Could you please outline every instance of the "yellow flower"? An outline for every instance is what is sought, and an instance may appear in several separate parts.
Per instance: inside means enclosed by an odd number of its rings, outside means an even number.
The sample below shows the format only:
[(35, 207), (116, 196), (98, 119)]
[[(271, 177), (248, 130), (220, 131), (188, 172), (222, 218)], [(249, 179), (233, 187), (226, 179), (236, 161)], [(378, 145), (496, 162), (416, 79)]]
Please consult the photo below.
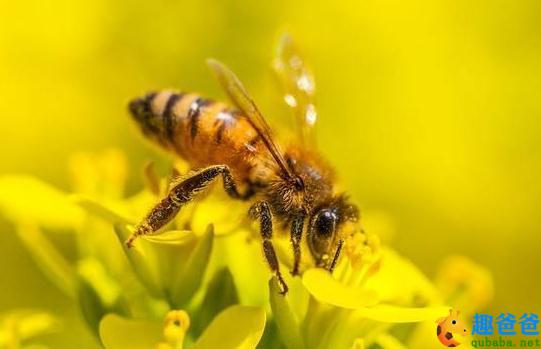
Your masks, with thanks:
[[(145, 168), (146, 188), (128, 198), (123, 194), (128, 168), (122, 153), (112, 150), (100, 155), (76, 154), (71, 161), (74, 189), (72, 194), (64, 193), (34, 178), (19, 176), (0, 177), (0, 211), (15, 223), (17, 232), (39, 266), (58, 288), (79, 304), (82, 316), (107, 349), (136, 348), (180, 349), (187, 348), (310, 348), (367, 348), (376, 344), (383, 348), (424, 347), (435, 339), (433, 328), (429, 336), (425, 329), (449, 310), (448, 302), (458, 301), (464, 308), (473, 309), (490, 298), (492, 290), (488, 272), (457, 256), (452, 262), (458, 269), (444, 264), (435, 285), (409, 261), (387, 247), (382, 247), (376, 233), (352, 230), (348, 233), (343, 258), (332, 274), (314, 267), (305, 248), (301, 266), (302, 278), (286, 277), (291, 290), (285, 297), (280, 295), (276, 280), (272, 278), (261, 256), (261, 245), (253, 226), (246, 224), (244, 206), (236, 202), (224, 204), (223, 194), (214, 193), (188, 207), (160, 234), (141, 237), (132, 249), (126, 249), (124, 243), (136, 223), (167, 189), (167, 179), (161, 179), (150, 165)], [(75, 262), (68, 261), (49, 237), (50, 233), (75, 238), (77, 248)], [(292, 264), (288, 237), (277, 234), (275, 241), (281, 262)], [(409, 339), (395, 337), (393, 329), (398, 327), (411, 335)], [(21, 199), (30, 190), (34, 201)], [(420, 322), (420, 326), (402, 324)], [(473, 277), (480, 282), (468, 282)]]
[(0, 315), (0, 348), (13, 349), (24, 348), (26, 343), (32, 339), (50, 333), (58, 331), (60, 327), (59, 321), (53, 316), (46, 312), (33, 310), (19, 310)]
[[(166, 316), (163, 326), (156, 321), (125, 319), (115, 315), (109, 315), (104, 318), (100, 326), (100, 336), (106, 349), (146, 349), (150, 348), (169, 349), (183, 349), (186, 336), (190, 327), (190, 319), (187, 313), (181, 310), (172, 310)], [(265, 326), (266, 318), (264, 310), (258, 307), (240, 306), (230, 307), (219, 313), (194, 343), (190, 343), (190, 348), (197, 349), (212, 349), (255, 348), (262, 336)]]
[(123, 247), (133, 268), (142, 282), (153, 296), (165, 299), (174, 307), (183, 306), (188, 302), (201, 285), (210, 256), (212, 250), (214, 234), (213, 227), (209, 226), (206, 233), (200, 237), (189, 231), (169, 231), (159, 235), (141, 238), (133, 248), (128, 249), (124, 243), (132, 231), (126, 226), (118, 223), (115, 228), (120, 243)]
[[(384, 248), (381, 252), (377, 236), (358, 232), (359, 236), (353, 236), (348, 240), (349, 244), (345, 258), (335, 271), (334, 276), (322, 269), (307, 269), (302, 278), (302, 288), (292, 287), (292, 291), (285, 298), (278, 295), (277, 284), (272, 280), (270, 285), (271, 305), (276, 322), (285, 345), (289, 348), (344, 348), (368, 346), (382, 342), (399, 342), (386, 332), (395, 324), (428, 321), (432, 322), (447, 312), (448, 306), (425, 307), (415, 303), (415, 295), (429, 297), (434, 293), (433, 287), (414, 266), (391, 250)], [(301, 310), (296, 304), (301, 296), (295, 293), (304, 293), (308, 300), (306, 307)]]
[(493, 298), (494, 288), (490, 272), (485, 268), (477, 264), (467, 257), (461, 256), (449, 256), (443, 260), (438, 271), (435, 283), (444, 298), (453, 304), (464, 313), (472, 314), (476, 308), (480, 308), (484, 306)]

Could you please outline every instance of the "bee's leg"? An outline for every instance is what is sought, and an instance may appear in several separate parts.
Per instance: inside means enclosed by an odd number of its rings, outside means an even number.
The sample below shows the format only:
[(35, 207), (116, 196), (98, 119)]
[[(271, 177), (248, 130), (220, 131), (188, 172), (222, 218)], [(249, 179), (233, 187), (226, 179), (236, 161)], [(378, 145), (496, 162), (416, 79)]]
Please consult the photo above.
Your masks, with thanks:
[(293, 250), (294, 256), (294, 263), (292, 268), (291, 273), (294, 276), (299, 274), (299, 266), (301, 258), (301, 247), (300, 245), (302, 237), (304, 221), (304, 215), (298, 215), (293, 218), (292, 224), (291, 222), (290, 238)]
[(329, 272), (332, 273), (334, 269), (338, 262), (341, 252), (343, 248), (344, 240), (340, 239), (338, 242), (338, 245), (333, 258), (329, 266)]
[(283, 278), (279, 269), (279, 263), (272, 242), (273, 227), (272, 226), (272, 214), (267, 202), (262, 201), (253, 205), (250, 209), (249, 214), (254, 219), (259, 218), (260, 228), (260, 232), (263, 242), (263, 251), (267, 262), (270, 268), (277, 278), (281, 288), (281, 294), (285, 295), (288, 291), (288, 287)]
[(137, 237), (144, 235), (151, 234), (155, 232), (173, 219), (183, 206), (190, 201), (202, 190), (220, 175), (222, 176), (224, 188), (229, 195), (236, 198), (244, 198), (247, 194), (242, 194), (238, 192), (234, 181), (229, 169), (226, 165), (215, 165), (197, 171), (190, 176), (172, 185), (171, 188), (165, 198), (151, 209), (144, 220), (137, 226), (135, 230), (126, 242), (127, 247), (132, 247), (133, 243)]

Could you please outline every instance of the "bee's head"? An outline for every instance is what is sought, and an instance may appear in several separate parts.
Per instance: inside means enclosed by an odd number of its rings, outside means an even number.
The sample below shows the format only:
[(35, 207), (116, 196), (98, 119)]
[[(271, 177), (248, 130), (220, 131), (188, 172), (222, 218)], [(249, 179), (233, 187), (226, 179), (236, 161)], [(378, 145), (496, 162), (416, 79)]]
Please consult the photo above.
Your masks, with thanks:
[(329, 268), (338, 247), (340, 239), (340, 229), (348, 222), (356, 222), (358, 219), (358, 210), (356, 206), (349, 204), (344, 196), (339, 196), (327, 204), (319, 207), (313, 211), (309, 221), (307, 239), (311, 253), (315, 260), (317, 266)]

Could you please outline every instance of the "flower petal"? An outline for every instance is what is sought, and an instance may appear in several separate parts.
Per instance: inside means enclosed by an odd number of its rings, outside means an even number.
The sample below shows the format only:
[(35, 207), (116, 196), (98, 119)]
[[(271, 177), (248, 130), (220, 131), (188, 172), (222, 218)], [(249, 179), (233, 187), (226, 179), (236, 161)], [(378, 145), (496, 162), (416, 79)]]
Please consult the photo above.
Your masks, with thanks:
[[(57, 318), (54, 317), (48, 313), (37, 310), (17, 310), (7, 313), (1, 314), (0, 319), (0, 323), (4, 325), (2, 329), (0, 329), (0, 348), (8, 347), (13, 343), (7, 344), (6, 342), (10, 337), (15, 336), (16, 340), (20, 342), (24, 342), (29, 339), (46, 334), (52, 333), (60, 330), (61, 325)], [(7, 331), (13, 332), (8, 334)]]
[(265, 311), (261, 307), (241, 306), (232, 306), (220, 313), (213, 321), (193, 346), (192, 349), (213, 349), (217, 348), (224, 349), (252, 349), (256, 347), (262, 336), (265, 326), (266, 318)]
[(224, 267), (216, 272), (206, 287), (206, 292), (200, 308), (194, 315), (193, 324), (191, 331), (194, 337), (198, 337), (211, 322), (215, 316), (228, 307), (239, 303), (239, 296), (234, 281), (233, 276), (228, 268)]
[(298, 320), (290, 307), (287, 296), (280, 295), (280, 288), (275, 277), (273, 277), (269, 282), (270, 305), (283, 343), (285, 344), (287, 348), (294, 349), (301, 349), (305, 347), (300, 331)]
[(343, 308), (354, 309), (359, 309), (376, 304), (378, 300), (376, 292), (363, 289), (359, 287), (349, 287), (332, 278), (332, 276), (328, 271), (318, 268), (314, 268), (306, 271), (303, 275), (303, 283), (307, 290), (319, 301)]
[(352, 347), (349, 349), (365, 349), (365, 347), (364, 340), (361, 338), (356, 338), (353, 343)]
[(381, 334), (376, 340), (377, 344), (386, 349), (406, 349), (406, 346), (402, 343), (396, 338), (389, 334), (385, 333), (386, 334)]
[(440, 297), (434, 286), (422, 272), (411, 261), (389, 248), (383, 248), (380, 268), (377, 273), (368, 278), (365, 287), (376, 291), (382, 301), (397, 304), (411, 305), (414, 300), (421, 301), (421, 305), (429, 303), (441, 303)]
[(25, 224), (17, 227), (16, 232), (23, 243), (38, 266), (49, 279), (52, 282), (62, 291), (71, 298), (75, 298), (76, 295), (77, 283), (75, 272), (72, 267), (64, 257), (45, 236), (39, 228), (30, 224)]
[(106, 349), (143, 349), (154, 348), (157, 343), (161, 341), (162, 337), (162, 324), (158, 322), (139, 320), (130, 320), (114, 314), (108, 314), (102, 318), (99, 327), (99, 332), (102, 343)]
[[(190, 221), (190, 225), (194, 231), (204, 231), (210, 221), (214, 226), (216, 236), (226, 235), (239, 230), (243, 219), (246, 215), (245, 210), (246, 210), (245, 203), (241, 201), (229, 200), (225, 193), (220, 192), (213, 192), (203, 200), (194, 205)], [(223, 204), (227, 201), (227, 205)]]
[(36, 178), (29, 176), (8, 175), (0, 177), (0, 211), (15, 223), (32, 221), (43, 227), (54, 229), (66, 229), (79, 227), (84, 218), (84, 212), (76, 205), (71, 202), (67, 195), (50, 185)]
[(426, 321), (434, 321), (446, 315), (449, 311), (449, 307), (436, 307), (412, 308), (400, 307), (382, 304), (372, 307), (359, 309), (354, 312), (360, 317), (382, 322), (399, 323), (415, 322)]
[(322, 344), (317, 347), (322, 348), (334, 347), (339, 348), (346, 348), (352, 345), (356, 338), (363, 338), (366, 347), (371, 347), (381, 335), (388, 331), (390, 327), (398, 323), (404, 323), (425, 321), (425, 323), (431, 323), (433, 327), (435, 320), (448, 313), (449, 307), (427, 308), (405, 308), (387, 305), (378, 305), (370, 308), (363, 308), (351, 311), (343, 310), (340, 315), (339, 325), (333, 326), (326, 335)]

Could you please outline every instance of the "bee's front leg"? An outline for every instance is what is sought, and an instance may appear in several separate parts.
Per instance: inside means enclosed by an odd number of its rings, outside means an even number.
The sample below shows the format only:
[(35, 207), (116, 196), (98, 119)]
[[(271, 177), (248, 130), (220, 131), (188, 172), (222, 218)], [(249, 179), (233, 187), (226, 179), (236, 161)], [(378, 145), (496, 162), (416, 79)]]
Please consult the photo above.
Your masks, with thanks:
[(263, 246), (263, 251), (267, 262), (271, 270), (275, 275), (278, 280), (281, 290), (280, 294), (285, 295), (288, 291), (288, 287), (282, 276), (279, 268), (279, 264), (272, 241), (273, 228), (272, 223), (272, 214), (268, 203), (263, 201), (253, 205), (249, 210), (250, 217), (254, 219), (259, 218), (260, 230)]
[(301, 258), (301, 244), (303, 229), (305, 214), (297, 214), (293, 219), (291, 225), (290, 236), (290, 240), (292, 245), (294, 256), (294, 263), (292, 268), (291, 273), (294, 276), (299, 274), (299, 266)]
[(344, 242), (344, 240), (340, 239), (338, 242), (338, 244), (335, 253), (331, 262), (329, 266), (329, 271), (332, 275), (332, 273), (337, 264), (339, 260), (340, 255), (343, 248)]
[(229, 195), (235, 198), (243, 199), (252, 194), (251, 191), (244, 193), (239, 193), (229, 169), (226, 165), (214, 165), (197, 171), (177, 183), (173, 184), (165, 198), (152, 208), (145, 218), (135, 229), (131, 236), (127, 239), (126, 244), (128, 248), (132, 247), (135, 240), (140, 236), (154, 233), (173, 219), (184, 205), (191, 201), (194, 197), (220, 175), (222, 176), (224, 188)]

